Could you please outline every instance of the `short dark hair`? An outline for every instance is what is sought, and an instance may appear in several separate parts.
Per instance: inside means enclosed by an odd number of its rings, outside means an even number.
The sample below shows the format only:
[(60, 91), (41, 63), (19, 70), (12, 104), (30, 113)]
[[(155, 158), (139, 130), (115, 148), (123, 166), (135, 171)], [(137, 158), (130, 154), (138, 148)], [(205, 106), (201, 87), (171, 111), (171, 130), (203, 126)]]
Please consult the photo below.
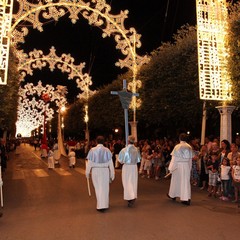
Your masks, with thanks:
[(179, 140), (182, 141), (187, 141), (188, 139), (188, 135), (185, 133), (181, 133), (179, 136)]
[(98, 136), (96, 139), (97, 143), (100, 144), (104, 144), (104, 140), (105, 141), (103, 136)]

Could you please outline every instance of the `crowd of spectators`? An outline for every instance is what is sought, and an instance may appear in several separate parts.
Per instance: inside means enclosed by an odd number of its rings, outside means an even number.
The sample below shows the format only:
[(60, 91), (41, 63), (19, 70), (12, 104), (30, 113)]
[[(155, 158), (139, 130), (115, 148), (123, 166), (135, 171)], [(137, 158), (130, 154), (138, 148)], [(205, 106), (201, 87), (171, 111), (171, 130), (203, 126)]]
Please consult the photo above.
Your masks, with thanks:
[[(218, 198), (223, 201), (229, 201), (238, 202), (240, 189), (240, 136), (237, 136), (231, 144), (226, 140), (219, 141), (219, 138), (210, 137), (205, 137), (205, 142), (202, 146), (198, 138), (189, 139), (189, 143), (193, 150), (193, 154), (191, 176), (191, 182), (192, 186), (198, 187), (202, 190), (206, 190), (209, 197)], [(143, 178), (159, 180), (168, 174), (168, 168), (171, 158), (171, 152), (178, 141), (174, 139), (160, 138), (159, 139), (151, 140), (148, 139), (140, 140), (134, 145), (139, 149), (141, 156), (141, 161), (138, 167), (139, 171), (139, 175)], [(70, 149), (74, 149), (77, 159), (85, 158), (89, 150), (96, 145), (95, 139), (88, 142), (87, 140), (77, 140), (72, 139), (65, 141), (64, 145), (67, 153), (68, 153)], [(125, 141), (118, 139), (116, 140), (106, 140), (104, 145), (109, 148), (112, 153), (115, 168), (121, 168), (121, 165), (118, 161), (118, 154), (123, 147), (125, 147)], [(16, 148), (19, 143), (15, 141), (9, 141), (4, 144), (2, 141), (2, 161), (1, 163), (3, 171), (6, 167), (6, 159), (3, 155), (7, 156), (7, 152)], [(41, 142), (34, 139), (30, 142), (35, 148), (41, 148)], [(49, 149), (52, 149), (55, 141), (49, 142)]]
[[(240, 136), (237, 136), (232, 143), (225, 139), (221, 141), (217, 138), (210, 136), (205, 138), (205, 141), (203, 145), (200, 144), (200, 139), (194, 138), (189, 139), (189, 144), (192, 146), (193, 154), (191, 176), (191, 185), (207, 192), (208, 197), (218, 198), (223, 201), (239, 202), (240, 182)], [(175, 139), (159, 138), (161, 139), (151, 140), (147, 139), (138, 141), (136, 144), (141, 154), (141, 162), (139, 165), (139, 173), (142, 178), (159, 180), (168, 173), (168, 168), (171, 158), (171, 153), (174, 147), (179, 142)], [(119, 164), (116, 163), (116, 156), (120, 148), (119, 143), (123, 148), (125, 145), (124, 141), (114, 141), (106, 141), (105, 146), (109, 148), (113, 154), (113, 160), (116, 168), (119, 168)], [(91, 147), (96, 145), (95, 141), (91, 141), (89, 145), (86, 149), (90, 149)], [(117, 145), (117, 153), (115, 149)]]

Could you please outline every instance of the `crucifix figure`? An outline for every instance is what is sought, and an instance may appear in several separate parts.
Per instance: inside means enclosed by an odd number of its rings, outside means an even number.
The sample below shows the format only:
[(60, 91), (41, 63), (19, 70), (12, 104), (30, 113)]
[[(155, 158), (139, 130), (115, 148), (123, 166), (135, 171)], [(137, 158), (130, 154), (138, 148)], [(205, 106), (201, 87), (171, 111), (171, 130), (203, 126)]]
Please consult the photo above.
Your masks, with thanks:
[(118, 95), (120, 99), (122, 106), (122, 107), (124, 110), (125, 128), (125, 143), (127, 146), (128, 142), (129, 129), (128, 126), (128, 112), (129, 106), (131, 102), (133, 96), (139, 96), (139, 94), (137, 93), (128, 92), (127, 89), (127, 87), (126, 80), (123, 80), (123, 90), (121, 91), (111, 91), (111, 94), (114, 95)]

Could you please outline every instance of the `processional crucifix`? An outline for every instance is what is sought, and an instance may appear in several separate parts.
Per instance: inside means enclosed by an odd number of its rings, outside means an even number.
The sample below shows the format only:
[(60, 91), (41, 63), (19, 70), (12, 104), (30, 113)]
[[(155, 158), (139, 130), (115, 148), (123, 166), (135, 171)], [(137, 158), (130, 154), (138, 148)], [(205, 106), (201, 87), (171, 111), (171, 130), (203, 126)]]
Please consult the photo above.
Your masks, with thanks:
[(126, 80), (123, 80), (123, 90), (121, 91), (111, 91), (111, 94), (114, 95), (118, 95), (120, 99), (122, 107), (124, 110), (125, 129), (125, 140), (126, 146), (128, 143), (129, 130), (128, 123), (128, 112), (129, 106), (131, 102), (133, 96), (139, 96), (139, 94), (137, 93), (128, 92), (127, 89), (127, 87)]

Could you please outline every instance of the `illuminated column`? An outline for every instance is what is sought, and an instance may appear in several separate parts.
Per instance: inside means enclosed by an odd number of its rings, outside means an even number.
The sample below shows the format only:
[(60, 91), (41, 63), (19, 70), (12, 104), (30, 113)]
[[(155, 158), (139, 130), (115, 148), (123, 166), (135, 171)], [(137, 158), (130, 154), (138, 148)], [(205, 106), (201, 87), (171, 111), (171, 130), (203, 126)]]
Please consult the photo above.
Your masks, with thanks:
[[(207, 100), (215, 100), (223, 102), (223, 106), (218, 108), (221, 115), (221, 136), (229, 140), (230, 138), (230, 132), (229, 127), (231, 127), (231, 118), (227, 112), (234, 110), (228, 110), (234, 108), (225, 106), (226, 101), (232, 100), (231, 89), (231, 82), (228, 71), (227, 64), (228, 50), (226, 46), (227, 38), (227, 19), (228, 17), (226, 0), (196, 0), (197, 14), (198, 61), (199, 75), (199, 83), (200, 99)], [(202, 139), (205, 132), (204, 121), (202, 125)], [(206, 113), (204, 108), (203, 113), (203, 120)]]
[(67, 156), (63, 142), (62, 131), (61, 129), (62, 125), (62, 118), (61, 114), (65, 111), (65, 106), (63, 106), (59, 108), (58, 113), (58, 148), (60, 155)]
[(225, 139), (229, 141), (231, 144), (232, 140), (232, 126), (231, 115), (235, 108), (235, 106), (227, 106), (223, 105), (225, 106), (219, 106), (215, 108), (217, 108), (219, 112), (221, 117), (220, 122), (220, 141), (224, 140)]
[(203, 112), (202, 121), (202, 125), (201, 140), (201, 145), (204, 145), (205, 141), (206, 127), (207, 112), (206, 111), (206, 101), (204, 101), (203, 106)]
[(84, 110), (85, 108), (85, 115), (84, 120), (86, 124), (85, 135), (85, 140), (87, 140), (87, 144), (89, 144), (90, 138), (89, 130), (88, 125), (89, 118), (88, 113), (88, 104), (86, 104)]
[(129, 123), (131, 127), (131, 135), (133, 135), (135, 139), (135, 142), (139, 141), (138, 140), (137, 135), (137, 123), (139, 122), (135, 121), (131, 121), (133, 122), (129, 122)]
[(231, 88), (230, 81), (227, 66), (227, 50), (226, 46), (227, 30), (227, 13), (226, 0), (197, 0), (197, 26), (198, 48), (198, 58), (199, 78), (199, 82), (200, 98), (207, 100), (220, 100), (222, 101), (231, 100)]
[(5, 85), (7, 84), (8, 64), (9, 55), (10, 41), (10, 31), (11, 27), (12, 17), (13, 4), (14, 0), (0, 0), (0, 72), (3, 73), (4, 78), (3, 80), (0, 76), (0, 85)]
[(46, 125), (46, 106), (47, 104), (50, 100), (50, 98), (48, 94), (47, 93), (43, 93), (45, 94), (42, 94), (42, 99), (44, 102), (45, 103), (43, 107), (44, 107), (44, 114), (43, 127), (43, 131), (42, 144), (47, 145), (47, 140)]

